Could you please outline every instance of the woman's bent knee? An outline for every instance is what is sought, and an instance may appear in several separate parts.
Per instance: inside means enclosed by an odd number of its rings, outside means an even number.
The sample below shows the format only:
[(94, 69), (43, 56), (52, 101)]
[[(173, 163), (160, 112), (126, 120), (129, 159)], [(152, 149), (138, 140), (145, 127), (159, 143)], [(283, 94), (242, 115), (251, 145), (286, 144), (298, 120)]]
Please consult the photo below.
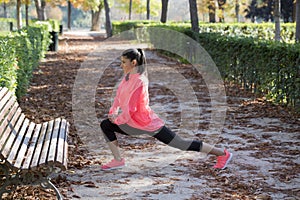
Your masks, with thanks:
[(116, 140), (117, 139), (115, 134), (114, 132), (113, 123), (108, 119), (104, 120), (100, 123), (100, 126), (107, 142)]

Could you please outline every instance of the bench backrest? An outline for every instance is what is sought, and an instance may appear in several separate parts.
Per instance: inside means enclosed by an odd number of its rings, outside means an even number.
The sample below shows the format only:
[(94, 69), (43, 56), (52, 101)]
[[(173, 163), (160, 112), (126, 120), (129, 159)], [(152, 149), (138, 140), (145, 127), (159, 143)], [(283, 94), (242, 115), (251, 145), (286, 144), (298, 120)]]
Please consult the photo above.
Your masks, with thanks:
[(67, 168), (67, 149), (68, 147), (67, 142), (68, 124), (66, 120), (60, 118), (41, 124), (36, 124), (28, 120), (23, 113), (17, 102), (15, 95), (10, 92), (7, 88), (0, 88), (0, 159), (4, 160), (14, 168), (27, 170), (28, 169), (34, 169), (34, 168), (52, 165), (54, 167), (58, 167), (64, 170)]

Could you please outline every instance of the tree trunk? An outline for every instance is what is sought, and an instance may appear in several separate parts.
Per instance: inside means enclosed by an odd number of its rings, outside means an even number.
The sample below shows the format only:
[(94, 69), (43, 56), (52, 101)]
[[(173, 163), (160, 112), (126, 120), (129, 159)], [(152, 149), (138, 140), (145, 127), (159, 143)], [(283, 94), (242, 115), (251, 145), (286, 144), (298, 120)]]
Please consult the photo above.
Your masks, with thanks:
[(103, 4), (101, 2), (98, 6), (98, 10), (96, 11), (92, 11), (92, 24), (91, 31), (100, 31), (100, 18), (101, 12), (103, 8)]
[(236, 0), (235, 12), (237, 23), (241, 22), (240, 21), (240, 17), (239, 15), (240, 9), (240, 2), (239, 1), (241, 0)]
[(280, 0), (275, 0), (274, 14), (275, 26), (275, 39), (276, 41), (280, 41), (281, 40), (280, 31), (281, 33), (280, 28)]
[(219, 17), (219, 21), (220, 23), (224, 23), (225, 21), (225, 15), (224, 14), (225, 12), (223, 7), (219, 7), (220, 12), (221, 10), (221, 15)]
[(72, 10), (72, 6), (70, 1), (68, 1), (68, 23), (67, 21), (68, 30), (71, 30), (71, 18)]
[(216, 4), (215, 0), (210, 0), (210, 5), (208, 6), (209, 12), (209, 22), (211, 23), (215, 23), (216, 21)]
[(41, 6), (42, 20), (41, 18), (42, 21), (47, 20), (46, 11), (46, 1), (45, 0), (41, 0)]
[(293, 4), (293, 11), (292, 18), (292, 22), (296, 22), (296, 0)]
[(300, 42), (300, 0), (297, 0), (296, 3), (296, 42)]
[(131, 20), (132, 10), (132, 0), (130, 0), (129, 3), (129, 20)]
[(160, 0), (162, 1), (162, 5), (161, 20), (159, 20), (163, 23), (166, 23), (167, 19), (168, 5), (168, 1), (170, 0)]
[(224, 23), (225, 21), (225, 14), (224, 5), (226, 4), (226, 0), (218, 0), (218, 5), (219, 9), (221, 12), (219, 19), (219, 23), (220, 22)]
[(109, 5), (108, 0), (104, 0), (104, 4), (105, 10), (106, 21), (105, 25), (107, 37), (112, 37), (113, 33), (112, 35), (112, 25), (110, 17), (110, 9)]
[(3, 4), (4, 14), (4, 18), (7, 18), (7, 6), (5, 2)]
[(17, 14), (16, 12), (17, 20), (17, 28), (20, 29), (22, 28), (22, 21), (21, 6), (21, 0), (17, 0), (17, 5), (16, 10)]
[(25, 12), (26, 26), (30, 25), (29, 24), (29, 20), (28, 11), (28, 2), (29, 4), (28, 0), (26, 0), (25, 8)]
[(198, 13), (197, 4), (196, 0), (189, 0), (190, 12), (190, 16), (191, 20), (192, 30), (197, 33), (199, 33), (199, 26)]
[(45, 10), (46, 4), (45, 0), (33, 0), (35, 1), (36, 11), (38, 16), (38, 20), (43, 21), (47, 19)]
[(147, 20), (150, 20), (150, 0), (147, 0), (147, 17), (146, 15)]

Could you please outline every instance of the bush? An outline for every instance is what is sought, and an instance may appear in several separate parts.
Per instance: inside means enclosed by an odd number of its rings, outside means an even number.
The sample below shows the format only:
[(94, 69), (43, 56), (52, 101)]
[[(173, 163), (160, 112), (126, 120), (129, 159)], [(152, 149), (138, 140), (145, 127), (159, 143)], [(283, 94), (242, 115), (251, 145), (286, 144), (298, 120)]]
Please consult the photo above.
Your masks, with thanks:
[(17, 67), (17, 63), (15, 54), (15, 50), (14, 46), (11, 45), (11, 40), (12, 39), (7, 36), (0, 36), (0, 87), (6, 87), (10, 90), (14, 92), (17, 85), (17, 71), (16, 73)]
[[(142, 37), (148, 37), (155, 48), (156, 44), (167, 43), (174, 46), (175, 49), (182, 49), (181, 55), (187, 55), (184, 57), (191, 57), (194, 52), (190, 50), (181, 48), (186, 46), (185, 41), (179, 41), (173, 42), (174, 38), (170, 38), (153, 34), (147, 31), (147, 26), (166, 28), (183, 33), (191, 37), (200, 43), (210, 55), (216, 64), (224, 80), (230, 81), (240, 85), (246, 90), (249, 90), (255, 93), (264, 94), (270, 100), (297, 108), (300, 104), (300, 44), (296, 44), (282, 43), (269, 40), (258, 40), (257, 38), (241, 36), (241, 34), (237, 36), (230, 36), (223, 33), (211, 33), (203, 32), (198, 34), (192, 31), (189, 26), (183, 25), (178, 26), (174, 24), (165, 25), (159, 24), (144, 25), (143, 34), (139, 31), (131, 30), (139, 40)], [(127, 23), (115, 29), (125, 31), (125, 27), (132, 27), (136, 28), (140, 25)], [(118, 24), (114, 24), (114, 27), (118, 27)], [(246, 26), (244, 31), (248, 30)]]
[(11, 33), (7, 36), (0, 37), (0, 42), (3, 52), (1, 48), (0, 67), (1, 68), (0, 75), (0, 85), (8, 87), (11, 90), (15, 91), (16, 95), (18, 98), (25, 94), (30, 82), (32, 75), (32, 71), (39, 65), (39, 61), (43, 58), (46, 52), (51, 41), (49, 31), (52, 25), (37, 22), (31, 26), (24, 28), (17, 32)]

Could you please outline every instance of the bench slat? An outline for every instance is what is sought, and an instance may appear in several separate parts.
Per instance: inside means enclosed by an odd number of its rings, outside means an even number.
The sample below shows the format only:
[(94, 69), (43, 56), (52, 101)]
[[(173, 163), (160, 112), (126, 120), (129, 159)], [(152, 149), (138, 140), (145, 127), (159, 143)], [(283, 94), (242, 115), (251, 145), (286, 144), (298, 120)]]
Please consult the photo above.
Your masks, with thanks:
[(61, 123), (61, 119), (57, 118), (59, 119), (55, 119), (54, 124), (54, 128), (52, 132), (51, 141), (49, 148), (47, 159), (48, 164), (50, 162), (54, 162), (55, 160), (58, 149), (58, 141), (59, 131)]
[(42, 128), (42, 124), (37, 124), (35, 128), (33, 136), (30, 142), (30, 144), (27, 152), (25, 158), (24, 162), (22, 166), (22, 169), (29, 169), (30, 167), (31, 161), (32, 161), (35, 149), (36, 148), (38, 143), (39, 135), (41, 132)]
[(61, 126), (59, 134), (58, 143), (58, 147), (62, 148), (64, 150), (62, 151), (58, 151), (57, 154), (56, 161), (60, 163), (62, 163), (66, 170), (67, 166), (67, 164), (68, 148), (67, 141), (68, 125), (67, 121), (64, 119), (62, 119)]
[(17, 168), (21, 168), (21, 165), (25, 157), (25, 155), (27, 151), (28, 147), (30, 143), (29, 143), (31, 139), (35, 126), (35, 123), (31, 122), (26, 132), (26, 133), (25, 137), (24, 137), (19, 150), (15, 160), (14, 166)]
[(6, 115), (10, 110), (12, 106), (16, 101), (16, 98), (14, 96), (6, 95), (4, 99), (3, 98), (3, 102), (1, 99), (0, 105), (2, 109), (0, 112), (0, 124), (2, 124), (2, 121)]
[(21, 144), (23, 140), (27, 129), (29, 125), (29, 120), (27, 119), (25, 119), (20, 130), (17, 135), (17, 137), (16, 137), (14, 142), (11, 148), (11, 150), (7, 159), (8, 162), (12, 164), (15, 162), (15, 159), (19, 151), (20, 144)]
[[(10, 127), (14, 126), (14, 124), (16, 120), (14, 121), (13, 122), (13, 118), (17, 113), (18, 105), (16, 101), (15, 104), (14, 104), (9, 112), (3, 120), (2, 124), (0, 126), (0, 138), (3, 137), (7, 138), (7, 135), (5, 135), (5, 132), (9, 130), (6, 129), (10, 129)], [(21, 111), (19, 108), (19, 113), (20, 115)], [(4, 144), (3, 142), (1, 146)]]
[(38, 165), (40, 157), (40, 153), (42, 150), (43, 144), (47, 130), (48, 124), (48, 122), (44, 122), (46, 123), (43, 123), (41, 129), (39, 133), (39, 136), (36, 146), (34, 150), (34, 154), (32, 160), (30, 164), (30, 168), (33, 169)]
[(2, 98), (0, 102), (0, 108), (2, 111), (3, 106), (4, 107), (7, 102), (12, 96), (10, 92), (7, 92)]
[(0, 88), (0, 101), (2, 101), (2, 98), (7, 94), (8, 90), (7, 88)]
[(0, 101), (4, 95), (5, 94), (7, 93), (8, 89), (9, 88), (4, 87), (0, 87)]
[[(1, 138), (1, 143), (4, 145), (2, 146), (1, 155), (5, 158), (7, 158), (11, 150), (11, 148), (15, 139), (15, 138), (18, 133), (25, 118), (25, 115), (21, 113), (21, 110), (20, 108), (17, 112), (19, 111), (20, 113), (19, 115), (16, 114), (13, 120), (16, 120), (17, 122), (15, 126), (10, 127), (11, 129), (11, 130), (7, 136), (7, 138)], [(2, 141), (2, 139), (4, 139), (3, 144)]]
[(45, 164), (47, 160), (47, 157), (49, 149), (51, 137), (54, 126), (54, 120), (50, 120), (48, 126), (47, 131), (45, 137), (45, 141), (44, 141), (41, 153), (40, 159), (39, 161), (39, 165)]

